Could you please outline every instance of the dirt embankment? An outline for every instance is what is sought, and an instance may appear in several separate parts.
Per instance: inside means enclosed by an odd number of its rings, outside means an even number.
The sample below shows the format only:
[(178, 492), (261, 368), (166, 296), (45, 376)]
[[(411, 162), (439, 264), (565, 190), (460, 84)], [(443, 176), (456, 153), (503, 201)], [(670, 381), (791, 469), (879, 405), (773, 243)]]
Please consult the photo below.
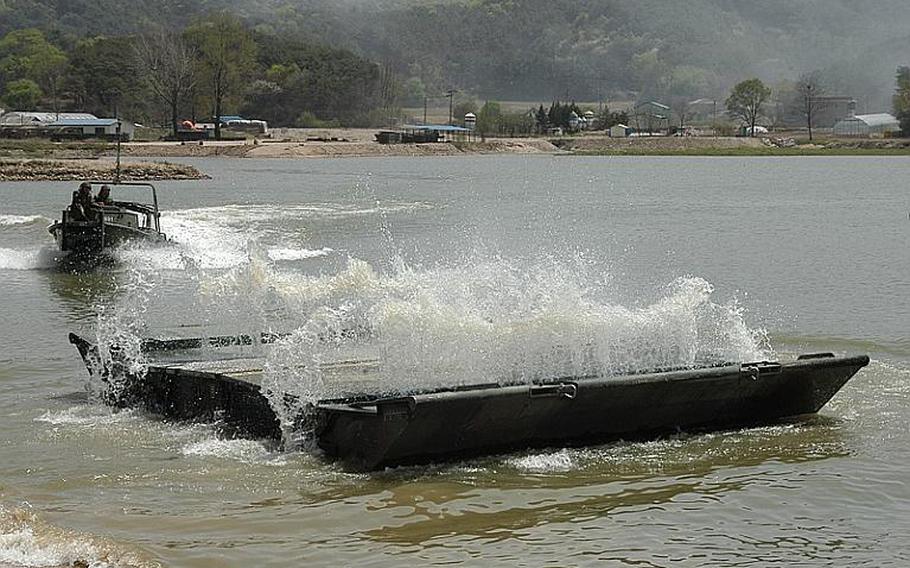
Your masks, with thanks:
[[(25, 160), (9, 159), (0, 159), (0, 181), (81, 181), (93, 179), (114, 179), (115, 166), (113, 162), (94, 160), (51, 160), (29, 159)], [(204, 179), (208, 177), (192, 166), (162, 162), (130, 162), (121, 165), (121, 179), (125, 181), (181, 180)]]
[(829, 140), (823, 143), (823, 147), (827, 148), (867, 150), (910, 150), (910, 138), (903, 138), (901, 139), (845, 139)]
[(642, 137), (617, 138), (602, 136), (580, 136), (553, 140), (554, 144), (561, 149), (568, 151), (582, 153), (652, 153), (657, 154), (671, 152), (722, 150), (746, 148), (760, 148), (765, 146), (760, 138), (734, 137)]
[(164, 158), (173, 157), (244, 157), (251, 149), (256, 148), (255, 144), (242, 142), (206, 142), (201, 144), (197, 142), (178, 143), (170, 142), (143, 142), (123, 144), (121, 149), (122, 155), (133, 157), (160, 157)]
[(135, 157), (232, 157), (265, 158), (386, 157), (393, 156), (450, 156), (470, 154), (551, 153), (560, 151), (547, 140), (531, 138), (499, 139), (470, 142), (410, 144), (380, 144), (360, 136), (348, 138), (344, 136), (325, 133), (318, 137), (309, 137), (305, 140), (289, 140), (240, 143), (233, 142), (177, 143), (141, 143), (124, 145), (124, 154)]

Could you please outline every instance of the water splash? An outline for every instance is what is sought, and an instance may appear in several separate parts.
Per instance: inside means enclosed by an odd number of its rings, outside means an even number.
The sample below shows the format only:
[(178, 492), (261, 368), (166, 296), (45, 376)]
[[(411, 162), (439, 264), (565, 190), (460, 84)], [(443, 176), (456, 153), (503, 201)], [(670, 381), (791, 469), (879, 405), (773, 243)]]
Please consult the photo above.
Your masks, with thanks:
[(110, 402), (120, 403), (129, 401), (136, 379), (144, 376), (147, 368), (147, 359), (141, 345), (149, 305), (158, 284), (158, 275), (146, 266), (132, 264), (119, 286), (119, 301), (114, 304), (99, 303), (94, 306), (97, 314), (95, 329), (95, 342), (98, 359), (93, 377), (86, 385), (89, 394), (99, 396)]
[(318, 250), (286, 248), (277, 248), (269, 249), (268, 255), (271, 260), (278, 261), (287, 261), (302, 260), (326, 256), (334, 251), (333, 249), (325, 247)]
[(46, 226), (52, 222), (52, 220), (41, 215), (20, 215), (0, 214), (0, 227), (24, 226), (35, 225)]
[(286, 456), (276, 453), (259, 441), (240, 439), (228, 439), (211, 438), (186, 444), (180, 450), (183, 455), (199, 457), (214, 457), (225, 460), (236, 461), (249, 464), (276, 466), (283, 466), (287, 464)]
[(46, 270), (55, 267), (59, 254), (55, 249), (48, 247), (28, 250), (5, 248), (0, 247), (0, 270)]
[(0, 504), (0, 565), (5, 566), (35, 567), (84, 566), (91, 568), (120, 568), (161, 566), (140, 552), (106, 538), (65, 529), (48, 524), (29, 508), (6, 508)]
[(497, 259), (480, 263), (422, 269), (399, 264), (394, 274), (378, 274), (368, 263), (352, 259), (345, 270), (333, 275), (311, 276), (266, 271), (262, 276), (271, 282), (270, 289), (300, 321), (292, 333), (269, 349), (263, 385), (274, 406), (287, 421), (300, 409), (287, 409), (287, 392), (303, 403), (349, 395), (358, 391), (393, 395), (481, 383), (515, 384), (569, 376), (612, 375), (666, 368), (682, 368), (770, 357), (766, 335), (745, 325), (743, 310), (735, 300), (722, 305), (712, 302), (713, 287), (701, 278), (686, 276), (669, 284), (660, 299), (643, 307), (627, 307), (607, 300), (603, 291), (589, 283), (610, 281), (592, 276), (590, 268), (549, 258), (532, 264)]

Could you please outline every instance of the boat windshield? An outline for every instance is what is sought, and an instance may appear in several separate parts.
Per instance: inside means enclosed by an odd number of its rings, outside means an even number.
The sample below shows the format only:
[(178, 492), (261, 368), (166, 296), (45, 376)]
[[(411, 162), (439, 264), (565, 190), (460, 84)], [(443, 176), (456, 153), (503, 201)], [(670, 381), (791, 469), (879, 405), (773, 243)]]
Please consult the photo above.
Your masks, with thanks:
[[(110, 184), (102, 184), (110, 187), (110, 199), (114, 202), (122, 202), (135, 203), (139, 205), (145, 205), (151, 208), (155, 209), (155, 199), (149, 186)], [(93, 201), (97, 197), (102, 186), (93, 183), (92, 189)]]

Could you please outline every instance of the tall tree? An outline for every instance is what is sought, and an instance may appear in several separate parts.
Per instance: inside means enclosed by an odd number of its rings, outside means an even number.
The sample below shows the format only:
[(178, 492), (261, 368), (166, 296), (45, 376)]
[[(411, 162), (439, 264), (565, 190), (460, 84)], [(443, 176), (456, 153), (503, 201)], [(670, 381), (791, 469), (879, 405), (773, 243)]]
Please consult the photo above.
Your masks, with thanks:
[(226, 12), (220, 12), (188, 28), (186, 32), (189, 42), (198, 52), (200, 70), (209, 89), (212, 103), (216, 139), (221, 139), (221, 119), (227, 101), (242, 99), (243, 88), (254, 68), (257, 47), (250, 34), (237, 17)]
[(738, 119), (749, 126), (750, 135), (754, 137), (756, 122), (761, 113), (763, 105), (767, 102), (771, 95), (771, 89), (763, 84), (761, 80), (754, 78), (738, 83), (733, 89), (725, 102), (728, 113), (734, 118)]
[(6, 84), (5, 91), (3, 95), (3, 102), (11, 109), (32, 109), (40, 101), (42, 94), (40, 87), (33, 81), (29, 79), (17, 79)]
[(487, 101), (481, 108), (477, 115), (476, 130), (483, 136), (490, 134), (499, 133), (503, 114), (500, 103), (493, 101)]
[(135, 37), (96, 37), (79, 40), (69, 53), (70, 63), (65, 89), (72, 102), (73, 108), (106, 117), (112, 116), (116, 113), (132, 121), (147, 120), (147, 100), (152, 97), (145, 84), (136, 78), (144, 75), (137, 69), (134, 58), (126, 56), (134, 51)]
[(670, 106), (678, 122), (678, 126), (680, 133), (684, 130), (687, 121), (691, 120), (693, 114), (691, 108), (690, 100), (688, 96), (680, 95), (675, 95), (670, 98)]
[(52, 98), (53, 110), (59, 112), (59, 99), (60, 91), (67, 67), (67, 58), (63, 51), (48, 42), (40, 30), (34, 29), (24, 29), (11, 32), (0, 41), (0, 78), (7, 82), (19, 79), (30, 79), (39, 85), (44, 92)]
[(548, 114), (541, 103), (535, 114), (535, 121), (537, 132), (542, 134), (546, 132), (548, 121)]
[(893, 96), (893, 105), (896, 117), (899, 119), (903, 136), (910, 136), (910, 67), (906, 66), (902, 66), (897, 69), (896, 79), (897, 85), (896, 92)]
[(181, 35), (163, 30), (157, 30), (139, 37), (135, 44), (134, 53), (137, 67), (152, 92), (167, 107), (173, 136), (176, 137), (178, 126), (178, 113), (180, 106), (192, 91), (196, 83), (195, 66), (195, 51)]
[(801, 113), (805, 119), (808, 130), (809, 140), (813, 141), (813, 127), (818, 114), (823, 105), (820, 97), (825, 94), (825, 88), (818, 72), (814, 72), (801, 75), (798, 80), (796, 89), (801, 99), (800, 103)]

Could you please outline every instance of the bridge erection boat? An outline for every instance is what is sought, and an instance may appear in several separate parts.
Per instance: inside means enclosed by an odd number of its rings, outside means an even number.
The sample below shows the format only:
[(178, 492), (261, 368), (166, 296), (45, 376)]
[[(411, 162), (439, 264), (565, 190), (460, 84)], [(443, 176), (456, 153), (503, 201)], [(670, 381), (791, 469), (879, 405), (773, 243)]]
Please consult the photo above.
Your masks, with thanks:
[[(150, 242), (163, 242), (167, 240), (166, 235), (160, 231), (160, 216), (156, 189), (151, 183), (131, 182), (106, 182), (92, 181), (81, 184), (79, 190), (74, 192), (71, 204), (62, 211), (61, 219), (48, 227), (60, 250), (79, 256), (95, 255), (128, 241), (138, 240)], [(142, 190), (146, 198), (133, 200), (121, 199), (127, 193), (136, 193)]]
[[(829, 353), (803, 355), (791, 362), (761, 361), (616, 376), (568, 376), (521, 384), (485, 383), (412, 393), (382, 393), (381, 383), (369, 379), (379, 366), (375, 360), (341, 361), (323, 365), (323, 374), (344, 396), (301, 405), (291, 394), (270, 397), (295, 410), (290, 424), (283, 427), (314, 441), (327, 457), (354, 471), (367, 471), (395, 465), (437, 461), (520, 448), (591, 444), (620, 439), (647, 439), (681, 431), (697, 432), (759, 425), (816, 413), (869, 361), (868, 356), (837, 357)], [(117, 371), (129, 368), (115, 350), (101, 358), (97, 347), (75, 334), (69, 334), (91, 374), (118, 386), (110, 404), (140, 407), (176, 420), (217, 421), (227, 427), (231, 435), (281, 439), (283, 431), (277, 414), (261, 390), (264, 360), (239, 357), (211, 360), (211, 353), (226, 347), (274, 341), (275, 335), (203, 338), (144, 341), (150, 361), (142, 377)]]

